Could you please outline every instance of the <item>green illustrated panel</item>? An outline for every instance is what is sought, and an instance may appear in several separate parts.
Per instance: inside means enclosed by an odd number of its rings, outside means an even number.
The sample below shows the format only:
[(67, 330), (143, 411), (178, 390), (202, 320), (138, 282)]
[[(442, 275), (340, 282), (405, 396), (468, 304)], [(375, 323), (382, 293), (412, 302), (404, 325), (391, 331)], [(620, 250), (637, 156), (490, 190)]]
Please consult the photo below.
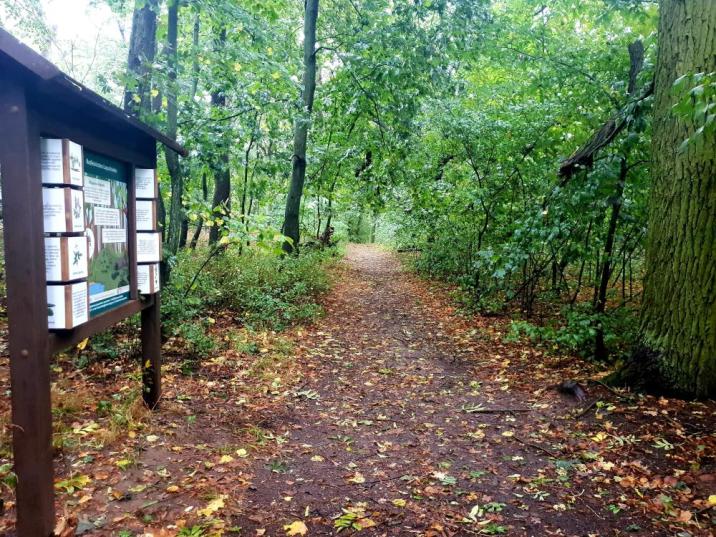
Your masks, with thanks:
[(90, 257), (89, 272), (90, 316), (94, 316), (118, 306), (128, 301), (130, 296), (130, 268), (129, 264), (127, 215), (128, 185), (127, 169), (123, 163), (85, 150), (85, 175), (84, 186), (86, 218)]

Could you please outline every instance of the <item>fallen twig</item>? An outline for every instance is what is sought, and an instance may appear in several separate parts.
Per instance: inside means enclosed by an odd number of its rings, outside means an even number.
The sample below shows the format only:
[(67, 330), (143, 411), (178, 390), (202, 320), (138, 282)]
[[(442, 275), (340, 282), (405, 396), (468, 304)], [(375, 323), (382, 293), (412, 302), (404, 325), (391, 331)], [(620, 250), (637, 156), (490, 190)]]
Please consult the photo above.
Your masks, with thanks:
[(536, 449), (545, 453), (551, 457), (556, 459), (558, 456), (549, 450), (538, 445), (527, 442), (515, 436), (512, 436), (513, 439), (522, 444)]
[(579, 419), (586, 415), (589, 411), (590, 410), (596, 406), (597, 400), (594, 400), (585, 408), (577, 415), (576, 415), (574, 419)]
[(594, 379), (588, 379), (588, 382), (599, 385), (606, 389), (614, 395), (619, 398), (623, 400), (630, 401), (634, 401), (635, 396), (631, 395), (627, 396), (622, 394), (618, 392), (613, 388), (601, 381)]
[(479, 414), (500, 413), (523, 412), (530, 412), (532, 409), (514, 408), (499, 408), (495, 409), (472, 409), (464, 411), (471, 414)]

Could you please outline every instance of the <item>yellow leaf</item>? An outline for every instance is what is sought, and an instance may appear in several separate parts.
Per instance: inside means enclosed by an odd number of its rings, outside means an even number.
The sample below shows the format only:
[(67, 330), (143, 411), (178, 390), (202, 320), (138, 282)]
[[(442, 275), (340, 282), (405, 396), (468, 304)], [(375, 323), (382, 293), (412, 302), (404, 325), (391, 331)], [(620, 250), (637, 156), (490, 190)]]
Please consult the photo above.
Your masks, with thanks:
[(83, 351), (86, 348), (89, 341), (89, 338), (86, 338), (77, 344), (77, 348), (79, 351)]
[(220, 464), (224, 464), (232, 462), (235, 459), (229, 455), (224, 455), (220, 458), (219, 462)]
[(592, 440), (596, 442), (602, 442), (608, 438), (608, 436), (605, 432), (601, 431), (595, 435), (591, 437)]
[(358, 522), (362, 530), (363, 529), (373, 527), (377, 525), (375, 521), (369, 518), (361, 518)]
[(153, 98), (159, 95), (159, 91), (155, 88), (153, 88), (150, 92), (151, 97)]
[(709, 496), (708, 501), (708, 505), (711, 506), (716, 506), (716, 494), (713, 494)]
[(244, 458), (248, 457), (248, 452), (245, 448), (241, 448), (237, 450), (236, 451), (236, 455), (242, 458)]
[(323, 457), (319, 455), (314, 455), (316, 456), (311, 457), (311, 461), (316, 462), (320, 462), (324, 461), (324, 459)]
[(308, 529), (305, 523), (301, 521), (294, 521), (293, 523), (283, 526), (287, 536), (304, 536), (308, 534)]
[(138, 94), (134, 94), (132, 97), (132, 100), (136, 103), (138, 104), (141, 103), (141, 98)]
[(405, 507), (407, 502), (406, 501), (405, 499), (393, 499), (391, 503), (397, 507)]
[(507, 437), (512, 437), (514, 436), (514, 432), (510, 431), (504, 431), (502, 434), (502, 436)]
[(225, 501), (228, 496), (226, 495), (221, 495), (216, 498), (212, 500), (207, 504), (205, 508), (198, 510), (197, 512), (200, 516), (209, 517), (211, 516), (225, 506)]
[(172, 493), (176, 493), (180, 490), (178, 486), (176, 485), (171, 485), (166, 488), (166, 492)]
[(360, 484), (365, 483), (365, 478), (360, 472), (356, 472), (348, 481), (349, 483)]

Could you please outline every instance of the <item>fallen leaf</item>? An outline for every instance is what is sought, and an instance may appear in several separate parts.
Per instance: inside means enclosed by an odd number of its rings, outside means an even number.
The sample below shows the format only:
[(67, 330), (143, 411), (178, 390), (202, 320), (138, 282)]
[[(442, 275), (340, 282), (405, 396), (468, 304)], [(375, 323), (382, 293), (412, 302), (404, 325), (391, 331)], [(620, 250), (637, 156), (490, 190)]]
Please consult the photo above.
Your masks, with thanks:
[(349, 478), (348, 481), (349, 483), (360, 484), (365, 483), (365, 478), (360, 472), (356, 472), (353, 476), (353, 477)]
[(303, 536), (308, 534), (308, 529), (305, 523), (299, 520), (292, 523), (283, 527), (285, 531), (287, 536)]
[(200, 516), (209, 517), (211, 516), (225, 506), (225, 501), (228, 496), (226, 495), (221, 495), (216, 498), (212, 500), (207, 504), (205, 508), (198, 510), (197, 512)]

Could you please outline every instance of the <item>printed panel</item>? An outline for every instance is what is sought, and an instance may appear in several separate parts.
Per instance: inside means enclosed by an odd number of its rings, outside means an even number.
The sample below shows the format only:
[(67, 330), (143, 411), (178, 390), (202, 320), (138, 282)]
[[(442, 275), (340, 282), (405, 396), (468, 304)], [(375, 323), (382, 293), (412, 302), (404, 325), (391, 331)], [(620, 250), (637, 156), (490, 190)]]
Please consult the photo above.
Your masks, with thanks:
[(139, 293), (147, 295), (157, 293), (160, 289), (159, 264), (149, 264), (147, 265), (138, 265), (137, 270), (138, 287)]
[(136, 227), (137, 231), (157, 231), (157, 220), (156, 201), (152, 200), (136, 200)]
[(41, 138), (41, 175), (43, 184), (83, 186), (83, 155), (82, 146), (69, 140)]
[(51, 282), (64, 282), (87, 278), (88, 274), (88, 241), (86, 235), (77, 237), (45, 237), (45, 253), (46, 281)]
[(87, 235), (89, 243), (89, 279), (90, 313), (91, 317), (127, 302), (130, 296), (130, 280), (127, 219), (128, 186), (126, 168), (123, 163), (85, 150), (84, 168), (85, 172), (85, 209), (87, 217)]
[(87, 282), (79, 282), (79, 283), (60, 285), (47, 285), (48, 319), (48, 329), (70, 329), (75, 327), (88, 321), (89, 312), (88, 295), (88, 287)]
[(137, 234), (137, 263), (156, 263), (160, 262), (162, 257), (161, 246), (161, 233), (157, 232), (141, 232)]
[(43, 187), (43, 209), (44, 231), (47, 233), (62, 233), (85, 232), (84, 198), (82, 191), (65, 187)]
[(135, 197), (139, 199), (153, 199), (158, 198), (158, 186), (156, 173), (156, 169), (151, 169), (135, 168)]

